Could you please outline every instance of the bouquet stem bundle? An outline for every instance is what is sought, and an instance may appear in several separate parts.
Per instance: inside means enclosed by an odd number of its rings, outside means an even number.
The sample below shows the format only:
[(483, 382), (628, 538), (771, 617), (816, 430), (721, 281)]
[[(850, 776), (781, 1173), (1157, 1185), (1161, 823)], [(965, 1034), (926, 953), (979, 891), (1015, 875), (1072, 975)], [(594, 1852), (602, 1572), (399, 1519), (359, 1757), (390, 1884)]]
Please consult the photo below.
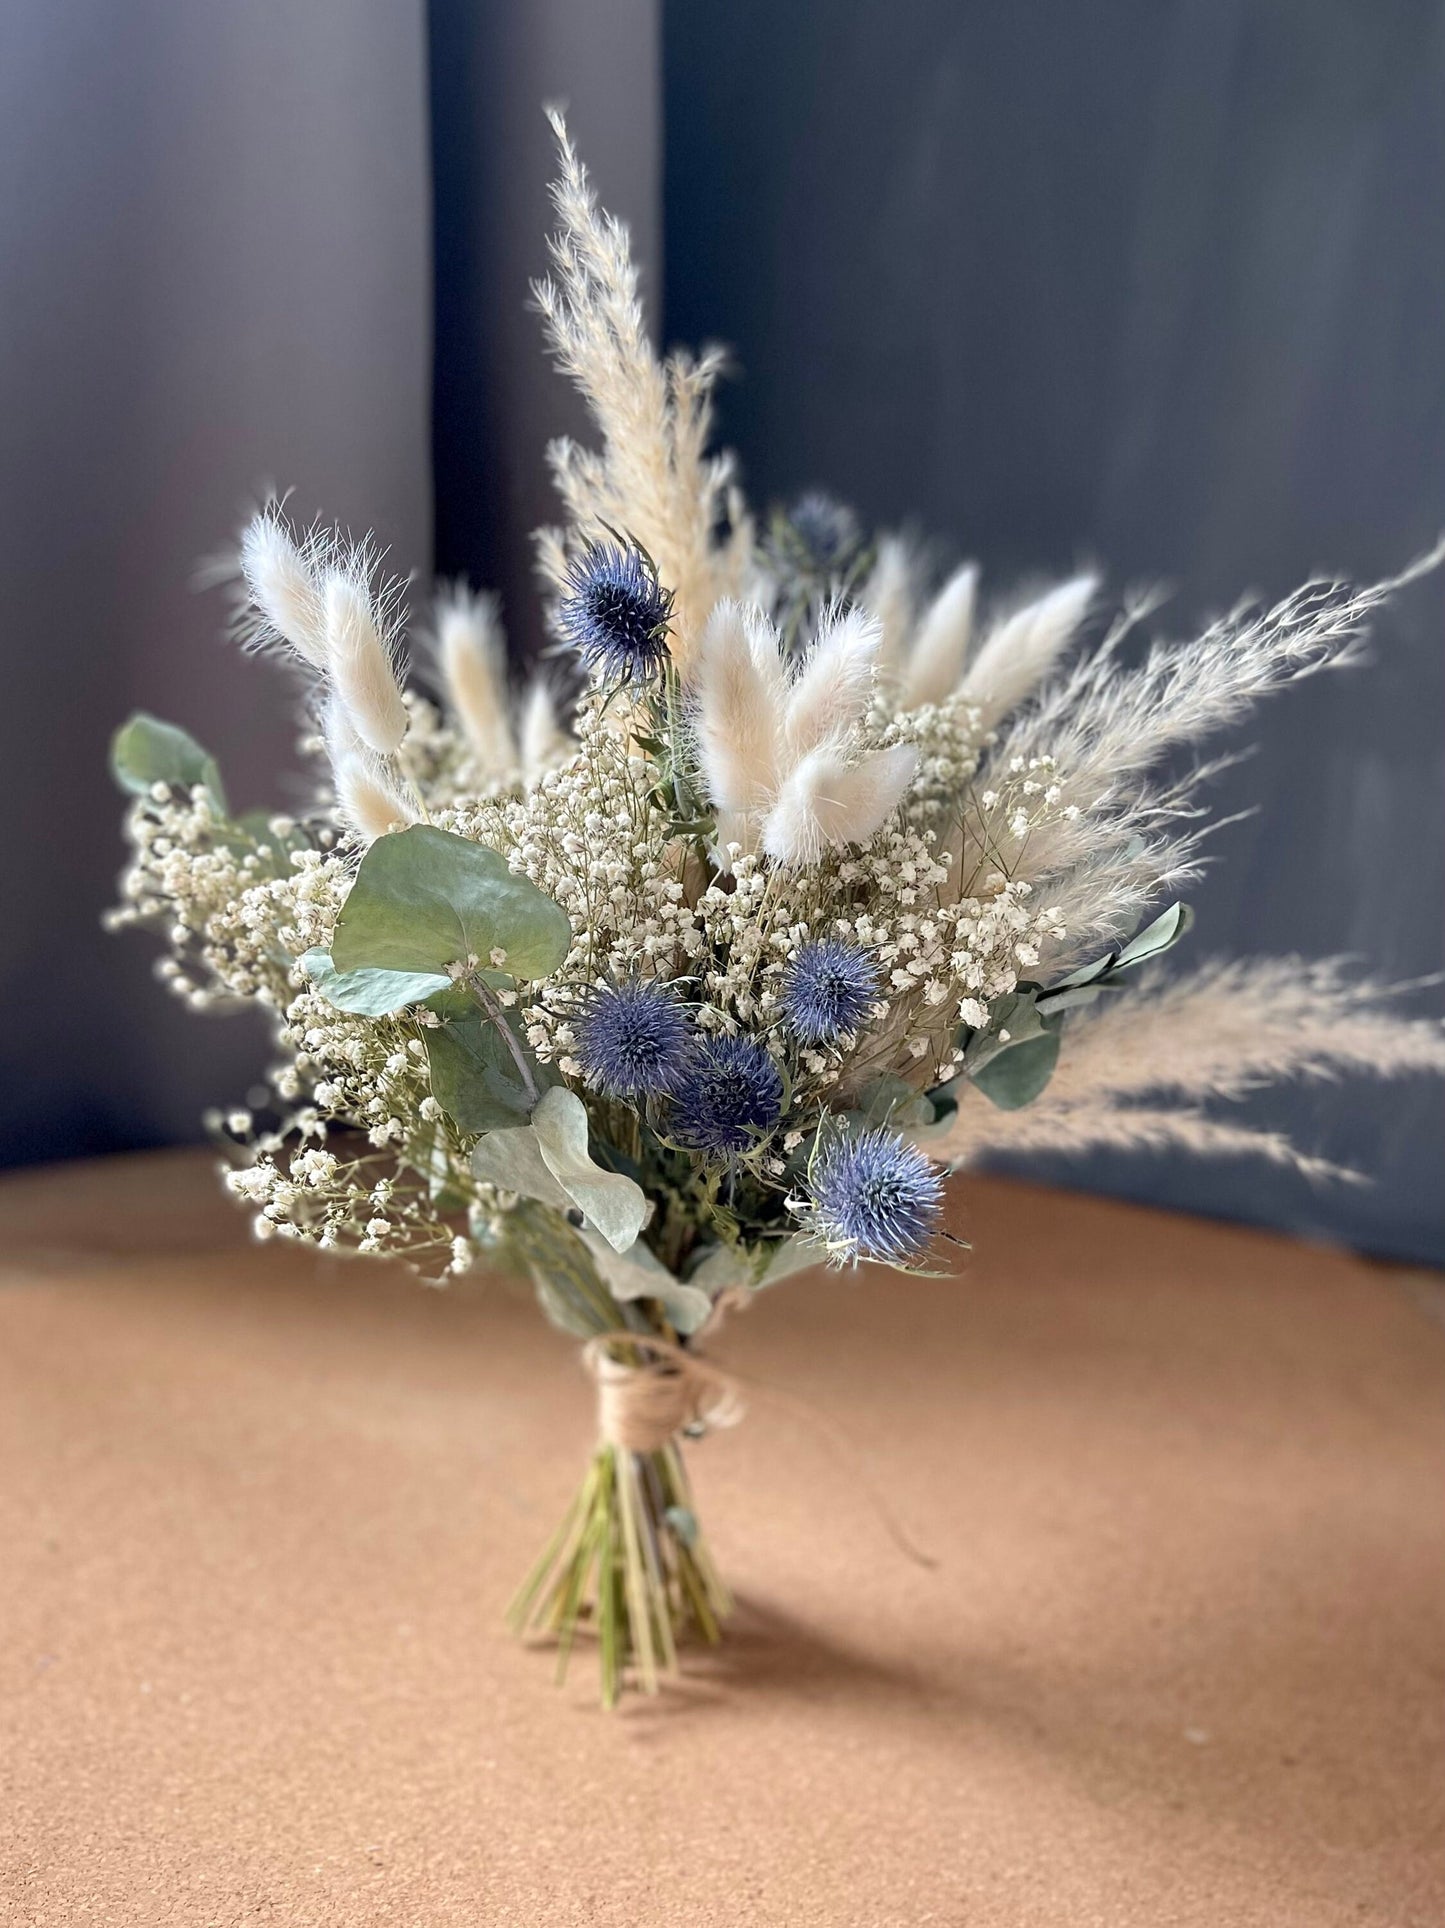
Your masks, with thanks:
[(609, 1708), (618, 1702), (629, 1666), (641, 1691), (656, 1694), (662, 1676), (678, 1672), (677, 1645), (690, 1630), (716, 1646), (732, 1601), (715, 1567), (698, 1524), (680, 1448), (675, 1440), (643, 1452), (605, 1441), (599, 1445), (576, 1496), (510, 1608), (509, 1625), (516, 1635), (546, 1635), (557, 1642), (559, 1682), (565, 1673), (579, 1627), (595, 1628), (599, 1653), (602, 1703)]

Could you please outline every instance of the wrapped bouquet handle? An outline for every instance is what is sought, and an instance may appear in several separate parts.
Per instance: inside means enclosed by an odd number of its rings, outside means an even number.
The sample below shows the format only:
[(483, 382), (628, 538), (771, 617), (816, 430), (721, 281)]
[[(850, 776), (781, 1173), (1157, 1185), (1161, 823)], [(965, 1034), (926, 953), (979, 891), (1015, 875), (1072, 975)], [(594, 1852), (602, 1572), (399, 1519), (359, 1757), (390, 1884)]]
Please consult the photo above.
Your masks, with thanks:
[(618, 1327), (587, 1340), (581, 1358), (597, 1387), (599, 1443), (574, 1501), (512, 1605), (508, 1620), (514, 1631), (557, 1639), (559, 1679), (563, 1677), (579, 1625), (594, 1623), (599, 1643), (603, 1704), (616, 1705), (629, 1666), (643, 1692), (656, 1693), (662, 1674), (677, 1673), (677, 1639), (691, 1628), (715, 1646), (732, 1603), (701, 1534), (679, 1445), (683, 1433), (734, 1425), (743, 1414), (743, 1396), (732, 1377), (704, 1357), (662, 1336)]
[[(583, 1347), (583, 1363), (597, 1385), (599, 1433), (604, 1445), (640, 1454), (657, 1453), (681, 1434), (695, 1427), (714, 1429), (736, 1425), (744, 1414), (744, 1401), (738, 1384), (731, 1376), (704, 1357), (663, 1338), (620, 1330), (593, 1338)], [(634, 1358), (618, 1357), (618, 1351), (634, 1353)]]

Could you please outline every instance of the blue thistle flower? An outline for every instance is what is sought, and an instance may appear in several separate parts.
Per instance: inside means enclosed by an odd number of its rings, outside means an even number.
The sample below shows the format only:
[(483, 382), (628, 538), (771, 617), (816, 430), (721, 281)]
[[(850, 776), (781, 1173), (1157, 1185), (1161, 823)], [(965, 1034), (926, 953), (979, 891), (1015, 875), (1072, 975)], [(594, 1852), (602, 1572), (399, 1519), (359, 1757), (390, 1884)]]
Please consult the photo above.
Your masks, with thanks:
[(694, 1035), (688, 1018), (672, 994), (657, 980), (638, 978), (594, 991), (576, 1026), (578, 1055), (589, 1083), (610, 1098), (632, 1100), (665, 1095), (675, 1090), (687, 1066)]
[(605, 678), (642, 679), (656, 671), (665, 660), (673, 597), (659, 583), (652, 564), (634, 544), (593, 543), (569, 565), (566, 590), (558, 605), (558, 623), (563, 636), (581, 655), (588, 667)]
[(726, 1154), (745, 1151), (777, 1123), (783, 1106), (784, 1084), (778, 1067), (761, 1043), (748, 1036), (712, 1036), (698, 1039), (674, 1100), (672, 1118), (679, 1141), (703, 1153)]
[(858, 522), (852, 510), (825, 492), (814, 489), (797, 498), (787, 513), (787, 522), (791, 534), (801, 546), (809, 562), (821, 572), (845, 569), (857, 554), (862, 540)]
[(815, 939), (802, 945), (791, 960), (784, 975), (781, 1000), (785, 1018), (792, 1032), (806, 1045), (832, 1043), (840, 1034), (855, 1031), (882, 990), (876, 960), (854, 943), (833, 939)]
[(810, 1176), (811, 1219), (816, 1233), (838, 1258), (870, 1258), (897, 1265), (918, 1259), (938, 1228), (943, 1189), (941, 1172), (924, 1153), (890, 1130), (881, 1127), (837, 1140), (817, 1158)]

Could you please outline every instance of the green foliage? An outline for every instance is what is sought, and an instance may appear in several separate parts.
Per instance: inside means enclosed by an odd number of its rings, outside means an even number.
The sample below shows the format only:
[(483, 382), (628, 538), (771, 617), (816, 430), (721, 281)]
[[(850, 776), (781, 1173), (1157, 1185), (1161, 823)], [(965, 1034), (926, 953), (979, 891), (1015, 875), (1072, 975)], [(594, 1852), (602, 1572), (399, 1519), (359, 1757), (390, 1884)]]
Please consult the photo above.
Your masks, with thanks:
[(117, 731), (111, 743), (110, 771), (122, 789), (143, 796), (157, 782), (188, 790), (198, 785), (204, 786), (217, 816), (226, 817), (227, 806), (219, 770), (214, 758), (180, 728), (138, 711)]
[(498, 852), (434, 827), (418, 825), (377, 839), (367, 851), (335, 927), (331, 956), (342, 974), (365, 968), (414, 973), (437, 972), (475, 956), (485, 965), (494, 949), (505, 950), (507, 971), (519, 978), (545, 978), (561, 964), (571, 943), (571, 927), (564, 910), (528, 880), (513, 873)]
[(587, 1112), (581, 1099), (561, 1085), (543, 1092), (528, 1125), (489, 1130), (474, 1149), (471, 1166), (476, 1177), (564, 1211), (575, 1206), (618, 1254), (627, 1251), (636, 1241), (647, 1215), (647, 1199), (639, 1186), (629, 1177), (604, 1169), (589, 1156)]
[[(496, 1024), (468, 999), (466, 1007), (447, 1017), (440, 1026), (423, 1030), (433, 1096), (463, 1133), (481, 1133), (528, 1124), (533, 1100), (523, 1083), (510, 1047)], [(532, 1063), (534, 1083), (546, 1084), (554, 1074)]]
[(343, 973), (336, 969), (331, 953), (317, 947), (306, 952), (297, 963), (319, 992), (339, 1011), (370, 1017), (386, 1016), (450, 988), (452, 980), (443, 974), (362, 968)]

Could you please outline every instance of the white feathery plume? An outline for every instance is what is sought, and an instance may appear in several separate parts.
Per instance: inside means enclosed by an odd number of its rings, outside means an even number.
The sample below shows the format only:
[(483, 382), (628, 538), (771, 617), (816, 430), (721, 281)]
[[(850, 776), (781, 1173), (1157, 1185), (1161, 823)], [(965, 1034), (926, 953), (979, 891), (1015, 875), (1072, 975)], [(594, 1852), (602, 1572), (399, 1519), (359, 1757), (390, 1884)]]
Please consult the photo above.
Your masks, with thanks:
[(408, 718), (392, 660), (367, 583), (357, 571), (334, 569), (324, 577), (322, 591), (325, 613), (328, 665), (334, 690), (360, 740), (380, 756), (393, 756), (407, 734)]
[(1290, 1078), (1324, 1079), (1343, 1071), (1389, 1078), (1414, 1073), (1445, 1073), (1445, 1032), (1437, 1022), (1400, 1018), (1386, 1008), (1390, 987), (1349, 978), (1339, 960), (1310, 961), (1290, 957), (1214, 964), (1103, 1006), (1068, 1028), (1067, 1045), (1046, 1095), (1056, 1105), (1102, 1102), (1147, 1092), (1170, 1091), (1198, 1097), (1238, 1098), (1261, 1085)]
[(878, 620), (859, 608), (842, 613), (835, 609), (826, 614), (809, 655), (787, 693), (783, 717), (783, 736), (789, 758), (796, 761), (828, 740), (842, 738), (861, 721), (873, 688), (875, 659), (883, 634)]
[(695, 698), (694, 731), (702, 773), (710, 797), (722, 812), (743, 816), (765, 809), (775, 793), (779, 781), (777, 735), (786, 698), (778, 639), (766, 617), (757, 610), (726, 599), (713, 610), (698, 640), (692, 686)]
[(943, 702), (959, 685), (973, 629), (978, 577), (977, 565), (966, 564), (949, 577), (922, 617), (902, 671), (900, 705), (907, 710)]
[(484, 775), (490, 778), (503, 777), (518, 767), (518, 750), (508, 711), (505, 645), (496, 597), (472, 594), (459, 584), (437, 599), (435, 618), (438, 656), (450, 704), (463, 726)]
[[(707, 452), (712, 423), (712, 391), (724, 364), (720, 352), (711, 349), (696, 359), (679, 352), (660, 362), (649, 343), (626, 226), (599, 209), (559, 114), (549, 115), (559, 145), (559, 177), (552, 190), (560, 227), (550, 244), (554, 274), (534, 288), (555, 360), (583, 392), (603, 437), (601, 452), (584, 451), (567, 439), (551, 445), (548, 459), (572, 529), (585, 540), (611, 527), (625, 530), (649, 552), (674, 596), (673, 660), (687, 677), (695, 641), (711, 609), (722, 597), (739, 594), (751, 568), (752, 526), (733, 483), (732, 458)], [(540, 554), (552, 580), (561, 587), (567, 549), (562, 541), (544, 537)]]
[(984, 641), (959, 684), (962, 693), (980, 708), (986, 726), (1015, 709), (1035, 690), (1072, 641), (1098, 586), (1096, 576), (1084, 574), (1059, 584), (997, 624)]
[(873, 568), (859, 592), (858, 602), (878, 620), (882, 634), (875, 664), (880, 671), (894, 672), (901, 665), (912, 629), (917, 596), (918, 563), (911, 544), (898, 535), (885, 535), (879, 539)]
[(1196, 1156), (1255, 1157), (1293, 1169), (1314, 1180), (1353, 1178), (1355, 1174), (1337, 1164), (1302, 1153), (1281, 1132), (1220, 1122), (1192, 1109), (1111, 1108), (1103, 1105), (1086, 1110), (1052, 1109), (1041, 1099), (1016, 1111), (1003, 1111), (974, 1095), (966, 1099), (946, 1140), (927, 1142), (928, 1154), (955, 1170), (996, 1152), (1049, 1153), (1076, 1156), (1101, 1148), (1136, 1153), (1179, 1149)]
[(1125, 668), (1110, 641), (1073, 667), (1007, 734), (995, 754), (995, 761), (1048, 752), (1055, 757), (1073, 800), (1086, 807), (1120, 778), (1146, 771), (1173, 747), (1201, 740), (1243, 717), (1264, 694), (1320, 671), (1358, 661), (1367, 619), (1396, 591), (1445, 561), (1444, 539), (1395, 578), (1357, 590), (1333, 581), (1313, 580), (1264, 611), (1243, 607), (1211, 625), (1198, 639), (1186, 645), (1154, 644), (1138, 668)]
[(417, 812), (394, 784), (388, 770), (371, 754), (353, 730), (347, 708), (333, 695), (327, 702), (323, 716), (323, 732), (331, 767), (339, 814), (367, 843), (397, 827), (415, 822)]
[(826, 847), (868, 842), (895, 810), (918, 769), (918, 751), (910, 744), (895, 745), (850, 764), (843, 749), (830, 741), (805, 755), (784, 779), (776, 803), (764, 818), (761, 847), (777, 864), (808, 867), (818, 861)]
[(313, 667), (324, 672), (328, 665), (326, 622), (322, 597), (309, 555), (297, 544), (275, 504), (270, 504), (254, 516), (243, 533), (239, 553), (239, 565), (249, 598), (268, 631), (276, 636)]
[(545, 772), (567, 758), (576, 748), (575, 741), (559, 722), (552, 692), (544, 680), (538, 677), (531, 685), (523, 701), (518, 732), (521, 768), (527, 787), (533, 787)]
[[(1100, 1145), (1143, 1149), (1173, 1145), (1204, 1153), (1248, 1152), (1316, 1173), (1341, 1172), (1298, 1154), (1279, 1134), (1220, 1124), (1191, 1107), (1210, 1100), (1235, 1100), (1264, 1085), (1290, 1079), (1324, 1080), (1344, 1072), (1384, 1077), (1445, 1074), (1445, 1031), (1437, 1021), (1398, 1017), (1384, 1007), (1392, 994), (1388, 986), (1349, 978), (1340, 962), (1280, 958), (1207, 965), (1187, 976), (1108, 1001), (1069, 1017), (1057, 1070), (1042, 1095), (1022, 1111), (1006, 1112), (969, 1098), (932, 1152), (955, 1165), (993, 1149), (1081, 1151)], [(1177, 1110), (1158, 1103), (1168, 1093), (1182, 1101)]]

